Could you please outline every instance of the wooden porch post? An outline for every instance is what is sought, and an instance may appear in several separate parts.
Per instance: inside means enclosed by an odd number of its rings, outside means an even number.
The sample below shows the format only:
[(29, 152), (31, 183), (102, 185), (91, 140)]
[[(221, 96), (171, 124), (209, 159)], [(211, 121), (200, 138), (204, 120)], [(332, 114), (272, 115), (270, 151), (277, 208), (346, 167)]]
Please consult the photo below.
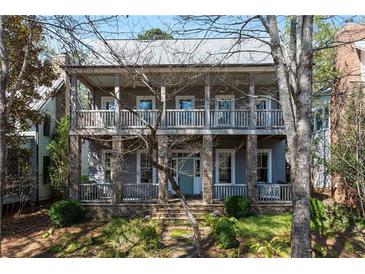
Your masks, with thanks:
[[(254, 204), (257, 202), (258, 192), (256, 181), (257, 177), (257, 135), (248, 135), (246, 141), (246, 153), (247, 173), (248, 195)], [(252, 73), (249, 76), (249, 102), (250, 118), (249, 125), (250, 129), (256, 129), (256, 107), (255, 88), (255, 77)]]
[(257, 135), (247, 135), (246, 144), (246, 152), (247, 174), (248, 196), (254, 204), (257, 203), (258, 198), (257, 177)]
[(161, 127), (165, 127), (166, 125), (166, 90), (164, 86), (161, 86), (161, 95), (160, 93), (162, 106), (161, 123)]
[(202, 176), (203, 203), (207, 204), (211, 204), (213, 199), (213, 136), (211, 135), (203, 135), (202, 149), (201, 151), (203, 175)]
[(68, 169), (68, 176), (69, 180), (68, 184), (69, 188), (68, 191), (70, 200), (79, 200), (80, 198), (80, 190), (79, 190), (81, 178), (81, 137), (77, 135), (69, 135), (69, 146)]
[(122, 152), (123, 148), (123, 144), (122, 137), (117, 135), (114, 136), (112, 136), (112, 178), (113, 186), (112, 188), (114, 192), (114, 202), (115, 204), (119, 204), (122, 200), (122, 164), (121, 166), (123, 154)]
[(71, 81), (70, 100), (70, 128), (71, 130), (75, 130), (77, 126), (76, 114), (77, 106), (77, 79), (76, 74), (72, 74), (71, 77)]
[(257, 121), (256, 115), (257, 117), (256, 110), (256, 98), (254, 97), (255, 95), (255, 76), (252, 74), (250, 74), (249, 77), (249, 107), (250, 113), (249, 128), (252, 129), (256, 128), (256, 119)]
[[(167, 166), (169, 161), (168, 137), (169, 136), (159, 136), (158, 139), (158, 156), (157, 160), (160, 165)], [(166, 203), (168, 200), (168, 179), (166, 175), (163, 171), (158, 170), (158, 174), (159, 196), (159, 201), (162, 203)]]
[(115, 124), (116, 128), (119, 128), (120, 124), (120, 103), (121, 105), (120, 98), (121, 98), (120, 91), (120, 86), (121, 78), (119, 74), (116, 74), (115, 77), (115, 86), (114, 90), (115, 96)]
[(209, 75), (208, 75), (205, 80), (205, 127), (206, 129), (210, 128), (210, 105), (211, 87), (210, 79)]

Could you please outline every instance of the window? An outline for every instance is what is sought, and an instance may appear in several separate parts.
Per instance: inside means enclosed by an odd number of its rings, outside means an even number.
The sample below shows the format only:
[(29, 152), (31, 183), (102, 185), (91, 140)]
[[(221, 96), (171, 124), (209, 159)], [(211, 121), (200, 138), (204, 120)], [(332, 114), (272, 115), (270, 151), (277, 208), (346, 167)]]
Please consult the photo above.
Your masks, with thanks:
[(234, 183), (234, 150), (217, 150), (216, 157), (216, 183), (221, 184), (229, 184)]
[(216, 102), (216, 106), (215, 107), (218, 112), (216, 114), (216, 123), (221, 126), (227, 125), (231, 125), (232, 123), (232, 113), (233, 112), (229, 111), (234, 109), (234, 96), (232, 95), (217, 95), (215, 98)]
[(194, 109), (195, 107), (195, 97), (193, 96), (176, 96), (176, 109), (181, 109), (185, 110)]
[(113, 97), (109, 97), (103, 96), (101, 99), (101, 104), (102, 110), (115, 110), (115, 99)]
[(137, 156), (138, 168), (138, 175), (139, 179), (138, 182), (141, 183), (153, 183), (153, 173), (152, 160), (149, 154), (145, 152), (139, 152)]
[(106, 151), (103, 151), (103, 159), (104, 177), (106, 182), (111, 182), (112, 178), (112, 152), (108, 150), (104, 150)]
[(49, 169), (51, 164), (50, 156), (43, 156), (43, 184), (49, 184), (50, 182), (50, 173)]
[(48, 115), (46, 115), (44, 119), (43, 126), (43, 135), (46, 136), (50, 137), (50, 133), (51, 117)]
[(137, 96), (137, 109), (142, 110), (150, 110), (155, 109), (155, 97), (153, 96)]
[(257, 182), (263, 182), (267, 183), (271, 182), (271, 150), (267, 149), (268, 150), (258, 150), (257, 155)]

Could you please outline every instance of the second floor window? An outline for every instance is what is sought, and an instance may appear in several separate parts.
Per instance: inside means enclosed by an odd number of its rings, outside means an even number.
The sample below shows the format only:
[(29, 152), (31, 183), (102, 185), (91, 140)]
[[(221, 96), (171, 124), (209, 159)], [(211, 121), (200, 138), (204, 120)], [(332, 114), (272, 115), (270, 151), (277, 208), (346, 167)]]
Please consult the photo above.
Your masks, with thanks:
[(102, 97), (101, 102), (101, 106), (103, 110), (115, 110), (115, 99), (112, 97)]

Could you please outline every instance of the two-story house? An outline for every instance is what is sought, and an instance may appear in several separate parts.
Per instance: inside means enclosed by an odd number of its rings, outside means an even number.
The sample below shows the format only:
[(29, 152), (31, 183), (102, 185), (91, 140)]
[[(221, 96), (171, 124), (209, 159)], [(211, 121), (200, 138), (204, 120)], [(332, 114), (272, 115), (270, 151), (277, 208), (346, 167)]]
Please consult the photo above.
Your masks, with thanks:
[[(69, 95), (71, 124), (69, 135), (70, 149), (69, 159), (70, 169), (69, 176), (70, 196), (86, 204), (130, 209), (134, 205), (150, 203), (167, 203), (174, 193), (164, 173), (152, 166), (140, 141), (142, 135), (148, 135), (150, 130), (146, 124), (153, 124), (161, 118), (157, 133), (157, 145), (153, 154), (157, 162), (170, 163), (175, 168), (174, 177), (186, 197), (192, 197), (202, 204), (209, 206), (223, 200), (226, 196), (239, 195), (251, 198), (254, 205), (287, 206), (291, 204), (291, 185), (287, 182), (286, 147), (286, 135), (278, 91), (274, 65), (268, 44), (252, 39), (243, 39), (238, 42), (234, 39), (178, 39), (152, 41), (134, 40), (107, 40), (108, 46), (98, 45), (96, 50), (102, 58), (90, 58), (89, 63), (82, 65), (68, 64), (65, 69), (70, 77), (70, 86), (67, 91)], [(88, 146), (87, 174), (82, 172), (82, 144), (86, 142)], [(174, 146), (172, 140), (185, 137), (187, 141)], [(86, 102), (82, 109), (76, 104), (77, 98)], [(114, 162), (118, 162), (119, 170), (115, 170)], [(84, 181), (86, 175), (89, 182)]]

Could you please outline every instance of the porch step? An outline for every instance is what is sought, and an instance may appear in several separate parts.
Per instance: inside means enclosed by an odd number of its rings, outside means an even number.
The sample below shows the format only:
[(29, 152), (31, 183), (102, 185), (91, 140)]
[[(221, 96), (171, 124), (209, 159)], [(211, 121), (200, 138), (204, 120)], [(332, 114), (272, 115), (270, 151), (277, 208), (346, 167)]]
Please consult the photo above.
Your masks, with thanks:
[[(151, 218), (161, 220), (188, 220), (185, 212), (180, 204), (177, 203), (175, 204), (160, 205), (154, 208), (151, 212)], [(195, 204), (193, 205), (189, 205), (190, 210), (193, 215), (197, 219), (202, 219), (204, 215), (208, 213), (212, 213), (216, 215), (224, 215), (224, 206), (220, 204), (210, 205)]]

